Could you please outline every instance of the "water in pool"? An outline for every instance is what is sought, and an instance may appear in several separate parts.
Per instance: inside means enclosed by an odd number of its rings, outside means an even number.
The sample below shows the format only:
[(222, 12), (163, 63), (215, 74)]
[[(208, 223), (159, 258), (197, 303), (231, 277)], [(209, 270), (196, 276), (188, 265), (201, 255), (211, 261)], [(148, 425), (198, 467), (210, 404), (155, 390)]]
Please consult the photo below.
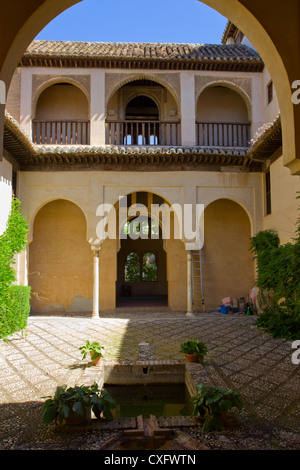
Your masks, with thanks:
[(164, 416), (190, 416), (192, 412), (192, 405), (190, 401), (190, 396), (185, 384), (149, 384), (145, 385), (105, 385), (105, 389), (116, 402), (116, 409), (112, 410), (114, 418), (125, 417), (136, 417), (141, 415), (146, 419), (153, 415), (157, 417)]

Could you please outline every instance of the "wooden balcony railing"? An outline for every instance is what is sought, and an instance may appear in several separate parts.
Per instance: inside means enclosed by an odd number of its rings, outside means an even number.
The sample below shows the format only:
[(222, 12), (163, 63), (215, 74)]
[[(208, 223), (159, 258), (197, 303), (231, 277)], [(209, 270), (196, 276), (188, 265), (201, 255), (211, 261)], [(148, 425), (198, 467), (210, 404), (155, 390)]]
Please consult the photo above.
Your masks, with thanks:
[(180, 123), (176, 122), (146, 121), (108, 121), (106, 124), (106, 144), (115, 145), (160, 146), (160, 145), (171, 146), (181, 146), (181, 127)]
[(234, 147), (250, 147), (251, 131), (251, 125), (248, 123), (216, 123), (212, 122), (202, 123), (196, 122), (196, 130), (197, 146), (211, 146)]
[(90, 145), (90, 121), (77, 120), (51, 121), (32, 120), (32, 136), (34, 144), (51, 145)]

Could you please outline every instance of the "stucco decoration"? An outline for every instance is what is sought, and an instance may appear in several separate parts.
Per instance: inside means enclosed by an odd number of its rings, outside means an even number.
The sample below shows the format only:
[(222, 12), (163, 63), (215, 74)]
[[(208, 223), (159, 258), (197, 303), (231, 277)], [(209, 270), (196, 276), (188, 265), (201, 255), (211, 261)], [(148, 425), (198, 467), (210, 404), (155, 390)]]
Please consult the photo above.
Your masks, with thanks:
[(145, 79), (154, 81), (165, 87), (173, 96), (178, 105), (178, 109), (180, 109), (180, 97), (181, 93), (180, 78), (180, 73), (155, 73), (157, 74), (149, 73), (106, 73), (106, 90), (105, 94), (106, 98), (106, 107), (110, 100), (115, 93), (123, 86), (131, 82), (132, 81)]

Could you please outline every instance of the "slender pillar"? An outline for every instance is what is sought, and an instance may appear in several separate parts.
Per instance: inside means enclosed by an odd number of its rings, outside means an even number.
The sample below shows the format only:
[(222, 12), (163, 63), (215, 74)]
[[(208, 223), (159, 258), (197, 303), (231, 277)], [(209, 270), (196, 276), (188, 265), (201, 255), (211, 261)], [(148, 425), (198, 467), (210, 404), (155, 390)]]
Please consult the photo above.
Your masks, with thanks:
[(194, 316), (193, 311), (193, 298), (192, 279), (192, 273), (193, 275), (192, 269), (193, 271), (192, 264), (192, 251), (189, 250), (187, 253), (187, 312), (186, 316)]
[(99, 318), (99, 257), (100, 247), (93, 246), (92, 248), (93, 254), (93, 308), (92, 317), (95, 318)]
[(91, 75), (91, 127), (90, 144), (96, 146), (100, 145), (105, 145), (105, 119), (106, 115), (105, 108), (105, 70), (92, 70)]
[(182, 140), (181, 144), (184, 146), (196, 146), (196, 113), (195, 92), (194, 75), (188, 72), (181, 72), (181, 132)]
[(21, 82), (20, 115), (20, 124), (25, 132), (31, 140), (32, 136), (32, 85), (33, 81), (32, 74), (32, 69), (23, 67), (21, 71)]

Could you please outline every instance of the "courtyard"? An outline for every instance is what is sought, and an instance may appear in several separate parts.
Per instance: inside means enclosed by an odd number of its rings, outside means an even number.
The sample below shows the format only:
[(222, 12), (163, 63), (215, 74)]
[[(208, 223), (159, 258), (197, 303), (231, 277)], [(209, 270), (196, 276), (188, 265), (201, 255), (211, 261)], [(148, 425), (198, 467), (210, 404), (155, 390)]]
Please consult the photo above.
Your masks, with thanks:
[[(299, 395), (300, 385), (299, 366), (292, 363), (292, 343), (281, 339), (275, 339), (254, 327), (255, 317), (214, 313), (202, 313), (188, 319), (183, 313), (148, 311), (132, 312), (124, 310), (118, 313), (101, 314), (101, 318), (94, 320), (84, 315), (70, 316), (30, 316), (26, 332), (13, 334), (8, 341), (0, 343), (0, 365), (1, 371), (0, 394), (0, 450), (95, 450), (110, 449), (123, 432), (116, 420), (105, 426), (86, 430), (77, 428), (70, 432), (57, 432), (54, 426), (42, 424), (42, 408), (45, 397), (53, 394), (57, 386), (65, 384), (70, 386), (87, 384), (99, 380), (100, 368), (82, 360), (79, 349), (87, 340), (98, 341), (106, 347), (105, 364), (174, 364), (184, 360), (179, 351), (181, 343), (193, 337), (200, 339), (207, 345), (208, 351), (204, 364), (187, 365), (189, 373), (195, 384), (200, 382), (237, 390), (241, 395), (245, 408), (236, 414), (236, 421), (233, 427), (222, 431), (203, 434), (200, 426), (173, 424), (166, 417), (165, 424), (160, 420), (160, 426), (171, 427), (180, 433), (181, 439), (190, 440), (193, 449), (228, 450), (291, 450), (300, 449), (300, 408)], [(187, 449), (178, 443), (169, 449)]]

